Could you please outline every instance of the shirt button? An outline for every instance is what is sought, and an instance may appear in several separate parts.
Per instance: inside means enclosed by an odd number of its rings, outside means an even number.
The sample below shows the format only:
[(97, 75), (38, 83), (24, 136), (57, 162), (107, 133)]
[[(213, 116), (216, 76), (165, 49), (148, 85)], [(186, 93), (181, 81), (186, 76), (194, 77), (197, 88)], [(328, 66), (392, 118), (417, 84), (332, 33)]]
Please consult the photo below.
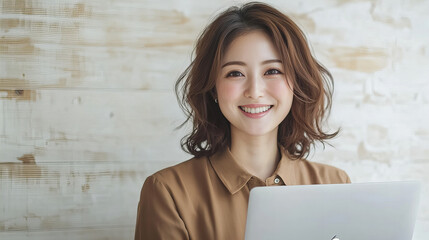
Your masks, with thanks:
[(281, 181), (280, 180), (279, 178), (275, 178), (274, 181), (275, 184), (277, 184)]

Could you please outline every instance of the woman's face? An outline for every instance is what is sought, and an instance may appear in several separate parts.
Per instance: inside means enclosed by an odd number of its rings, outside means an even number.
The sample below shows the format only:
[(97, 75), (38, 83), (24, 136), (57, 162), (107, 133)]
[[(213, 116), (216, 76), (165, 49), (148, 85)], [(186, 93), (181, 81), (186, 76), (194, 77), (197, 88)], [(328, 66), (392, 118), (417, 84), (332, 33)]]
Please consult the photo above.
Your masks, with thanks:
[(290, 110), (293, 98), (293, 90), (288, 85), (283, 65), (279, 54), (276, 50), (268, 35), (261, 31), (255, 30), (240, 36), (233, 40), (226, 50), (221, 62), (221, 67), (218, 78), (216, 80), (216, 87), (218, 102), (221, 111), (231, 125), (231, 134), (241, 133), (246, 135), (257, 136), (273, 133), (277, 133), (278, 126), (288, 114)]

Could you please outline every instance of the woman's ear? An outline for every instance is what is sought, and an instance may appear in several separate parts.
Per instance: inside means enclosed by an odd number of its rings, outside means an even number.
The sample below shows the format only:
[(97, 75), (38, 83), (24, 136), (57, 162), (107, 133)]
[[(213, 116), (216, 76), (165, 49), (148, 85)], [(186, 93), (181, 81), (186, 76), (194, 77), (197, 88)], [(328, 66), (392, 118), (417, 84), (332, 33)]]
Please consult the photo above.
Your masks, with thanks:
[(210, 91), (211, 97), (212, 95), (213, 100), (217, 100), (217, 95), (216, 88), (214, 88)]

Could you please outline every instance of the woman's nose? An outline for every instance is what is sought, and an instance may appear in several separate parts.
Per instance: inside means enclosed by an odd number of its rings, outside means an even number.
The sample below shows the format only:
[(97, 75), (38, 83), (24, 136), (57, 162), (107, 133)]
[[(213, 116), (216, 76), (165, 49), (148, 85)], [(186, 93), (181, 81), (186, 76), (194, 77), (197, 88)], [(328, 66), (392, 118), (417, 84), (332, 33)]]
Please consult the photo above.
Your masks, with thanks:
[(265, 86), (263, 81), (261, 78), (253, 76), (252, 76), (247, 79), (247, 81), (246, 88), (244, 93), (245, 97), (255, 99), (257, 99), (263, 96)]

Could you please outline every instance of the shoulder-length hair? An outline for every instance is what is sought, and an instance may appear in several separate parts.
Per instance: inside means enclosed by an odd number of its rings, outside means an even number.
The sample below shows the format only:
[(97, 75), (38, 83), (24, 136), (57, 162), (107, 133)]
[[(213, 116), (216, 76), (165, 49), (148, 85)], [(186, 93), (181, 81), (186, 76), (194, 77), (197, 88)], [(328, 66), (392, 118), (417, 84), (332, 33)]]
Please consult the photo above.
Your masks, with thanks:
[(280, 54), (289, 84), (292, 84), (294, 96), (290, 112), (280, 124), (278, 130), (278, 144), (284, 147), (290, 158), (295, 159), (307, 157), (313, 144), (318, 141), (324, 145), (325, 141), (337, 135), (338, 131), (331, 133), (327, 133), (322, 130), (322, 123), (329, 114), (332, 102), (333, 80), (331, 75), (312, 55), (305, 36), (301, 30), (290, 18), (274, 8), (264, 3), (252, 2), (238, 7), (231, 7), (218, 15), (204, 30), (198, 39), (194, 51), (195, 56), (191, 63), (178, 79), (175, 86), (176, 93), (179, 103), (187, 116), (186, 120), (181, 126), (191, 120), (193, 125), (192, 132), (184, 137), (181, 142), (182, 149), (196, 157), (211, 156), (219, 150), (230, 145), (230, 124), (223, 115), (218, 105), (214, 100), (215, 92), (215, 82), (219, 72), (221, 60), (226, 48), (236, 37), (254, 30), (262, 30), (271, 38), (274, 45)]

